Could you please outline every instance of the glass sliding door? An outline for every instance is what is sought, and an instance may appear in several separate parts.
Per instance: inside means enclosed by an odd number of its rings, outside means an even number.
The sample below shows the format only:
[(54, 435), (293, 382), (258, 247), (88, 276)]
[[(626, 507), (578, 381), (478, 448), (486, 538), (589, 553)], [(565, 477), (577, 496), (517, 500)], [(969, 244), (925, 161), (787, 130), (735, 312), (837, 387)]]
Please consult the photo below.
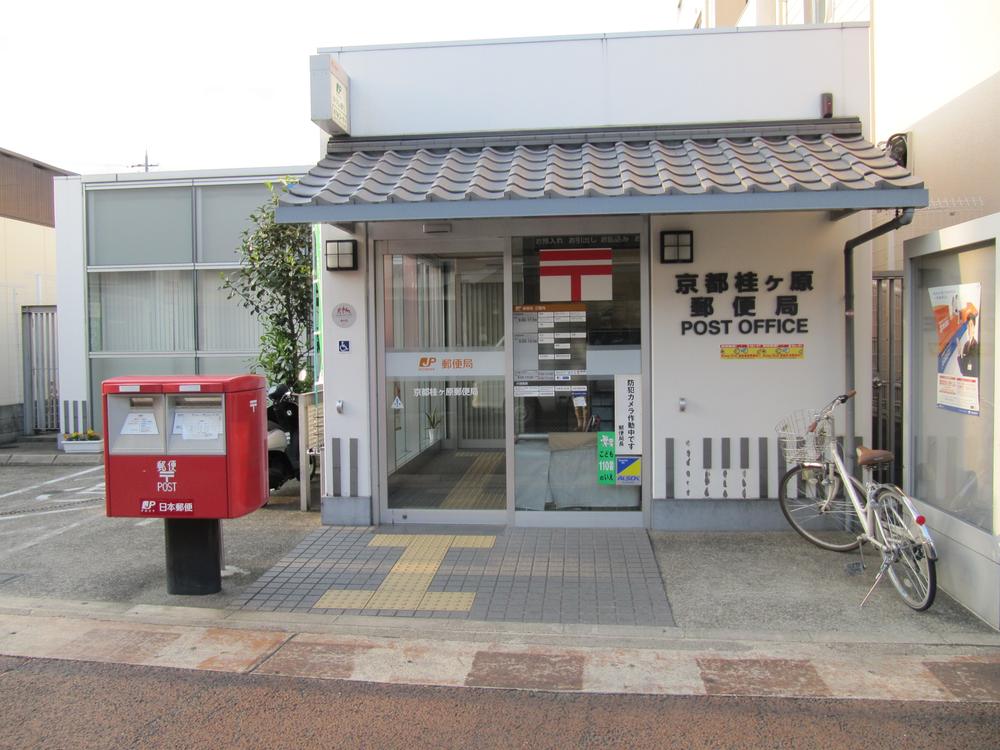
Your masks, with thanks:
[[(642, 332), (640, 238), (638, 234), (518, 237), (512, 238), (513, 298), (513, 366), (515, 486), (514, 495), (517, 523), (532, 523), (531, 516), (520, 511), (587, 511), (622, 512), (641, 511), (642, 401)], [(564, 513), (554, 523), (571, 521)]]
[(502, 252), (474, 253), (395, 252), (396, 242), (381, 255), (382, 331), (384, 342), (383, 398), (385, 421), (384, 509), (392, 522), (435, 520), (444, 523), (477, 520), (503, 523), (507, 505), (506, 468), (504, 261)]

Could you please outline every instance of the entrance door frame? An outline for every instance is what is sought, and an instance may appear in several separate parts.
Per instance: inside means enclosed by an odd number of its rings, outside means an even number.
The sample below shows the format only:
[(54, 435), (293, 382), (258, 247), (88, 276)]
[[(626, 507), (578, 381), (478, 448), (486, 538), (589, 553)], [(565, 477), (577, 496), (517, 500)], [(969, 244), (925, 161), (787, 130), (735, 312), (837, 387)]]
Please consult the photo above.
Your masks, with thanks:
[[(380, 523), (468, 524), (512, 525), (512, 483), (513, 479), (512, 452), (513, 402), (511, 382), (513, 362), (511, 345), (512, 303), (511, 249), (501, 238), (489, 237), (464, 239), (423, 237), (416, 239), (373, 239), (373, 249), (375, 288), (375, 320), (377, 361), (374, 370), (374, 390), (378, 406), (377, 423), (373, 432), (376, 437), (378, 457), (377, 488)], [(504, 394), (505, 508), (501, 510), (441, 509), (419, 508), (392, 509), (388, 507), (388, 489), (387, 444), (390, 437), (386, 428), (388, 423), (385, 324), (385, 285), (384, 258), (391, 255), (469, 257), (489, 255), (502, 258), (504, 285)]]
[[(426, 224), (419, 222), (379, 222), (366, 225), (368, 256), (374, 271), (369, 278), (375, 336), (371, 338), (376, 354), (370, 392), (375, 395), (371, 425), (374, 453), (373, 492), (377, 497), (375, 523), (482, 524), (528, 527), (568, 528), (651, 528), (653, 496), (651, 461), (653, 455), (652, 402), (652, 328), (650, 298), (651, 229), (649, 215), (598, 216), (466, 220), (452, 223)], [(640, 240), (640, 261), (642, 342), (641, 347), (642, 384), (646, 406), (642, 419), (644, 434), (642, 462), (641, 506), (639, 511), (515, 511), (516, 488), (513, 377), (513, 272), (511, 238), (521, 236), (595, 234), (638, 233)], [(468, 255), (502, 252), (504, 269), (505, 393), (505, 433), (506, 511), (475, 511), (422, 509), (403, 511), (388, 511), (388, 489), (385, 381), (384, 290), (383, 256), (387, 254), (417, 255), (429, 253)], [(448, 232), (434, 237), (431, 231)]]

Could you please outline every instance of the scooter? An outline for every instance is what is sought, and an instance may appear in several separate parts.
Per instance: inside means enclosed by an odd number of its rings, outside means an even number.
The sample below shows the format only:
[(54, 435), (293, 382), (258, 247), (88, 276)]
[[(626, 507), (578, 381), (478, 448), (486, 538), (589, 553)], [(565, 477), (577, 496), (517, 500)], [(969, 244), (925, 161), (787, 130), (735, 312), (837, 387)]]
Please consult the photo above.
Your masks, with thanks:
[(299, 477), (299, 433), (298, 404), (295, 394), (289, 386), (282, 384), (273, 387), (268, 394), (270, 403), (267, 409), (268, 484), (271, 491), (278, 489), (290, 479)]

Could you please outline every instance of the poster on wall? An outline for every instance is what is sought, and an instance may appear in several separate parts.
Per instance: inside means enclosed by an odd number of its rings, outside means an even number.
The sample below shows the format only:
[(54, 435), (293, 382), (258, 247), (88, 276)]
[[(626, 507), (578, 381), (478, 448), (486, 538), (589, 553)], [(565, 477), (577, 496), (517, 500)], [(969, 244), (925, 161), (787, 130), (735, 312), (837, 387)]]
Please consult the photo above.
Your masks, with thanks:
[(641, 401), (641, 382), (639, 374), (617, 374), (615, 378), (615, 420), (616, 456), (638, 456), (642, 454)]
[(979, 383), (980, 361), (979, 328), (978, 324), (981, 311), (981, 283), (968, 283), (928, 288), (937, 335), (937, 372), (936, 405), (940, 408), (975, 416), (980, 415)]

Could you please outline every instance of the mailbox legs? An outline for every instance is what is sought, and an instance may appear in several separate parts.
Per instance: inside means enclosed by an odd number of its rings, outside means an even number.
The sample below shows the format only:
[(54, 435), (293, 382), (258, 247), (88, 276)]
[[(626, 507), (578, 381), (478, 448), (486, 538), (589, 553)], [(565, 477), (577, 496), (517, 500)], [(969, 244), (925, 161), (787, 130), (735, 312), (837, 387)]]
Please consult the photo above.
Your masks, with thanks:
[(192, 595), (202, 595), (216, 593), (221, 590), (221, 521), (217, 519), (185, 519), (167, 518), (165, 522), (167, 589), (169, 594)]

